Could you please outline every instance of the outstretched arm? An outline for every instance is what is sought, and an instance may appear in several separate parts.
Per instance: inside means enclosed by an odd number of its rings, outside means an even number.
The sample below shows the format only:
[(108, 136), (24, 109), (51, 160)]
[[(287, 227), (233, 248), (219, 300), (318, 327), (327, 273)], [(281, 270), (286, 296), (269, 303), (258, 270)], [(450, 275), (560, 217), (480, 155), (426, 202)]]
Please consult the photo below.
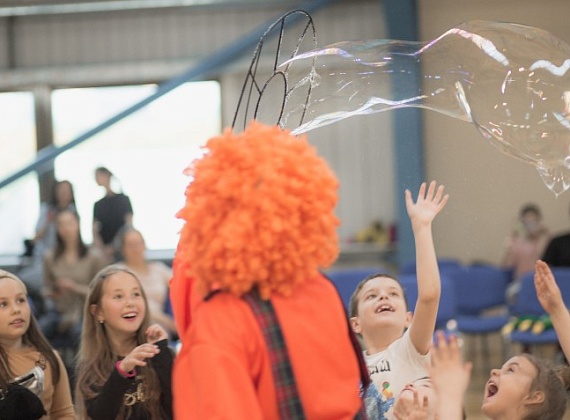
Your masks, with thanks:
[(560, 290), (549, 267), (545, 262), (538, 260), (535, 265), (535, 269), (534, 282), (538, 299), (545, 311), (550, 315), (553, 326), (557, 334), (560, 345), (567, 360), (570, 360), (570, 314), (564, 303)]
[(417, 351), (421, 354), (427, 354), (431, 344), (434, 330), (441, 291), (441, 283), (432, 234), (432, 222), (436, 216), (444, 207), (448, 200), (448, 195), (443, 195), (444, 185), (437, 186), (436, 182), (432, 181), (428, 188), (425, 182), (421, 184), (417, 200), (414, 204), (410, 190), (405, 191), (406, 208), (411, 221), (415, 241), (416, 255), (416, 265), (418, 288), (418, 298), (412, 323), (410, 327), (410, 337)]
[(429, 370), (431, 379), (437, 394), (438, 402), (437, 407), (438, 418), (447, 420), (462, 419), (463, 417), (464, 396), (469, 384), (471, 374), (472, 364), (463, 362), (458, 342), (457, 337), (453, 335), (449, 337), (449, 341), (446, 341), (445, 335), (438, 331), (436, 343), (432, 348), (431, 353), (431, 363)]

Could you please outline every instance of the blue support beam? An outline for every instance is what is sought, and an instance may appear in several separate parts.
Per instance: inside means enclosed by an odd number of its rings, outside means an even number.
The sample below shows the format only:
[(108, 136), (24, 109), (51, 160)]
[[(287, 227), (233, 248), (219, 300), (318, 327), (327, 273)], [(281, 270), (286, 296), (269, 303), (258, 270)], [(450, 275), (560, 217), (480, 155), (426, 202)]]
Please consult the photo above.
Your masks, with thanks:
[[(282, 16), (280, 15), (262, 25), (243, 37), (207, 57), (186, 72), (165, 82), (159, 86), (155, 92), (142, 100), (84, 133), (63, 146), (59, 147), (47, 147), (39, 151), (34, 161), (20, 170), (0, 181), (0, 189), (33, 171), (37, 171), (54, 160), (57, 156), (89, 139), (104, 130), (141, 109), (150, 103), (166, 94), (184, 83), (191, 81), (202, 80), (213, 72), (221, 69), (247, 53), (252, 54), (254, 48), (270, 26)], [(338, 0), (312, 0), (301, 2), (295, 9), (303, 10), (310, 14), (337, 1)], [(299, 14), (293, 14), (288, 19), (288, 23), (293, 24), (303, 17)], [(269, 35), (276, 35), (279, 31), (274, 31)]]
[[(417, 108), (403, 108), (392, 111), (394, 126), (393, 124), (395, 159), (395, 183), (398, 236), (398, 244), (397, 263), (401, 265), (415, 260), (415, 247), (413, 234), (405, 206), (404, 189), (410, 189), (415, 194), (421, 182), (425, 180), (422, 111)], [(388, 30), (388, 37), (391, 39), (409, 41), (418, 41), (417, 7), (416, 0), (382, 0), (381, 3), (384, 8)], [(420, 78), (421, 68), (417, 62), (411, 61), (403, 64), (402, 74), (406, 74), (406, 84), (399, 84), (396, 76), (393, 90), (407, 89), (411, 92), (419, 91), (421, 82)], [(411, 83), (409, 77), (410, 73), (416, 76)], [(398, 95), (402, 95), (399, 90)]]

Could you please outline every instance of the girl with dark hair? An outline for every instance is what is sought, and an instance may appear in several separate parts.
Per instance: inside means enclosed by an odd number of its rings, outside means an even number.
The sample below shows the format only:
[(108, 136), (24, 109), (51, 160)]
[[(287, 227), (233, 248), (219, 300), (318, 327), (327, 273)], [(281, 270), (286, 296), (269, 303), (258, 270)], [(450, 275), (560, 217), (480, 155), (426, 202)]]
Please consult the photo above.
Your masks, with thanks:
[(168, 336), (165, 330), (157, 324), (151, 326), (146, 295), (136, 275), (124, 266), (112, 265), (100, 271), (90, 283), (88, 296), (84, 308), (83, 327), (77, 365), (77, 381), (75, 397), (80, 417), (94, 420), (121, 419), (135, 419), (139, 420), (152, 419), (172, 419), (172, 405), (171, 374), (173, 362), (173, 354), (168, 345)]
[(14, 417), (6, 416), (4, 406), (11, 398), (9, 384), (18, 383), (25, 387), (40, 399), (48, 418), (54, 420), (75, 419), (68, 378), (63, 364), (59, 356), (52, 348), (40, 330), (32, 314), (28, 303), (26, 286), (17, 276), (0, 269), (0, 387), (3, 396), (0, 402), (0, 415), (2, 419), (40, 418), (33, 415), (30, 411), (35, 398), (32, 394), (30, 403), (20, 404)]

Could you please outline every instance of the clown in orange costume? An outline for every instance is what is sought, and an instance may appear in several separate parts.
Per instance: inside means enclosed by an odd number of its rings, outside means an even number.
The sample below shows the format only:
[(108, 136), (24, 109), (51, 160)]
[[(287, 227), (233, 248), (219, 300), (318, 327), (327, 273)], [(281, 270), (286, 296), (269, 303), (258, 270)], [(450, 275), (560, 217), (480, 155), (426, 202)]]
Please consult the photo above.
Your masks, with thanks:
[(272, 306), (282, 333), (302, 416), (309, 419), (355, 419), (360, 409), (359, 386), (362, 380), (361, 353), (352, 340), (343, 306), (335, 288), (318, 270), (333, 263), (338, 254), (337, 219), (334, 213), (337, 197), (338, 182), (326, 164), (303, 137), (298, 138), (277, 127), (253, 122), (239, 135), (227, 129), (221, 136), (209, 139), (204, 157), (194, 162), (186, 172), (193, 178), (186, 191), (186, 205), (177, 215), (185, 220), (174, 262), (174, 276), (171, 282), (171, 300), (183, 347), (175, 360), (173, 378), (174, 410), (176, 419), (277, 419), (284, 416), (282, 409), (283, 389), (273, 373), (275, 356), (252, 309), (244, 298), (255, 293), (259, 300)]

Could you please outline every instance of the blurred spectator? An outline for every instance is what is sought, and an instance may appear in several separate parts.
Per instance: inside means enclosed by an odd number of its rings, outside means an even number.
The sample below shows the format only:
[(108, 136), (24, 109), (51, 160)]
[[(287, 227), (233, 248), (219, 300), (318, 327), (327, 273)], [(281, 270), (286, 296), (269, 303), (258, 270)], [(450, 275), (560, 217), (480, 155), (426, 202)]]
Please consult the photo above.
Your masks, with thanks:
[(506, 242), (507, 249), (503, 261), (504, 267), (513, 269), (513, 277), (516, 279), (520, 278), (524, 273), (534, 270), (534, 266), (536, 262), (542, 255), (550, 238), (548, 230), (543, 224), (541, 212), (538, 206), (534, 204), (528, 204), (522, 207), (518, 220), (517, 226), (511, 233)]
[(172, 316), (166, 312), (165, 308), (169, 291), (169, 283), (172, 276), (172, 269), (165, 264), (159, 261), (148, 261), (145, 254), (146, 248), (144, 239), (141, 232), (133, 228), (124, 229), (120, 242), (120, 249), (123, 259), (123, 264), (136, 274), (142, 285), (146, 293), (152, 322), (158, 323), (172, 335), (176, 335), (176, 326)]
[(502, 262), (502, 266), (513, 270), (513, 281), (507, 291), (507, 299), (511, 302), (513, 302), (520, 288), (519, 280), (523, 274), (534, 270), (535, 263), (541, 257), (550, 238), (549, 230), (543, 225), (541, 212), (538, 206), (534, 204), (527, 204), (521, 208), (516, 228), (512, 231), (506, 242), (506, 251)]
[(56, 240), (56, 233), (55, 218), (57, 212), (68, 209), (76, 212), (74, 192), (72, 184), (66, 180), (55, 182), (49, 202), (42, 203), (40, 209), (40, 215), (36, 227), (36, 232), (33, 239), (26, 241), (27, 254), (31, 257), (22, 269), (18, 271), (18, 275), (25, 283), (36, 310), (35, 315), (39, 317), (42, 313), (44, 307), (40, 293), (44, 285), (43, 267), (44, 255), (48, 250), (54, 247)]
[(54, 248), (46, 252), (44, 261), (45, 295), (53, 304), (52, 308), (39, 320), (40, 327), (55, 348), (62, 346), (76, 348), (81, 327), (81, 319), (85, 297), (88, 292), (88, 284), (98, 271), (106, 264), (99, 250), (95, 248), (88, 248), (81, 239), (79, 220), (77, 213), (71, 210), (67, 209), (58, 212), (55, 219), (56, 225), (56, 242)]
[(121, 192), (115, 192), (112, 187), (112, 181), (116, 181), (116, 179), (110, 170), (104, 167), (98, 167), (95, 171), (95, 179), (97, 184), (105, 188), (105, 196), (96, 202), (93, 209), (93, 241), (94, 245), (102, 249), (109, 263), (116, 260), (114, 253), (113, 243), (120, 233), (121, 229), (132, 225), (133, 209), (129, 197)]

